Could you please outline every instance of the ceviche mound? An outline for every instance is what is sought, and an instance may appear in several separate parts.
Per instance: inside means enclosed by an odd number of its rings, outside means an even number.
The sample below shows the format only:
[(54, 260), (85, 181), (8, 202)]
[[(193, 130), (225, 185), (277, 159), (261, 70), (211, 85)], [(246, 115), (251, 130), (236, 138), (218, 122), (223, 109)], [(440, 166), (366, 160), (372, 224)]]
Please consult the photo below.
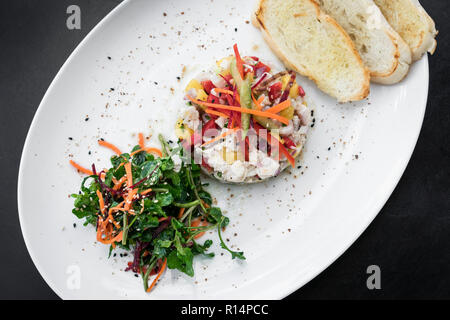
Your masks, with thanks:
[(176, 124), (175, 131), (184, 148), (205, 173), (227, 183), (257, 183), (276, 176), (290, 165), (295, 168), (295, 160), (301, 152), (306, 141), (307, 130), (310, 124), (311, 112), (306, 101), (305, 90), (297, 83), (295, 71), (287, 70), (278, 70), (254, 56), (240, 56), (237, 45), (234, 45), (234, 55), (219, 60), (214, 70), (204, 71), (189, 82), (185, 90), (186, 107)]

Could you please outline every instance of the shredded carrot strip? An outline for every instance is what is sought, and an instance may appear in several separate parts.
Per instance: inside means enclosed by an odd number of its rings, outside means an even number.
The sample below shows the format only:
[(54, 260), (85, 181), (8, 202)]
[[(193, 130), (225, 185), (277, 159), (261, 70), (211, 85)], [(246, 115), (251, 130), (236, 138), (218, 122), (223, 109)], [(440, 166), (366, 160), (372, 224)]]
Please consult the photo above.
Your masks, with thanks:
[(113, 212), (118, 211), (124, 210), (120, 207), (122, 207), (124, 203), (124, 200), (123, 202), (115, 207), (109, 209), (108, 214), (108, 220), (110, 220), (118, 229), (120, 228), (120, 224), (119, 224), (115, 221), (113, 216)]
[(264, 94), (263, 96), (262, 94), (257, 101), (260, 105), (265, 98)]
[(103, 140), (98, 140), (98, 144), (100, 145), (108, 148), (115, 152), (117, 155), (121, 155), (122, 154), (120, 150), (114, 145), (110, 143)]
[(194, 219), (191, 223), (191, 227), (196, 227), (200, 225), (201, 223), (201, 218), (196, 218), (198, 219)]
[(185, 208), (180, 208), (179, 214), (178, 215), (178, 219), (181, 219), (185, 211)]
[(116, 226), (115, 227), (119, 229), (121, 227), (119, 223), (116, 222), (112, 216), (110, 216), (109, 219), (111, 219), (112, 223)]
[(115, 244), (114, 243), (118, 241), (121, 241), (123, 236), (123, 231), (121, 231), (117, 236), (111, 239), (102, 239), (100, 236), (100, 239), (97, 238), (98, 241), (104, 244), (113, 244), (113, 248)]
[(148, 287), (147, 292), (150, 292), (155, 285), (157, 281), (160, 277), (164, 271), (166, 267), (167, 263), (167, 258), (165, 258), (164, 262), (161, 268), (161, 269), (156, 277), (153, 281), (149, 288)]
[(208, 108), (205, 112), (209, 114), (211, 114), (221, 117), (225, 118), (229, 118), (229, 116), (221, 112), (216, 111)]
[(127, 179), (127, 177), (126, 176), (122, 176), (120, 179), (120, 180), (117, 181), (113, 187), (113, 190), (118, 190)]
[(206, 202), (202, 200), (202, 204), (203, 204), (205, 208), (210, 208), (210, 207)]
[[(107, 220), (114, 224), (116, 227), (117, 228), (119, 229), (120, 228), (120, 224), (117, 223), (112, 215), (112, 211), (110, 209), (109, 211)], [(121, 210), (123, 209), (118, 209)]]
[(99, 203), (101, 212), (103, 215), (105, 207), (104, 202), (103, 196), (101, 192), (98, 190), (96, 190), (96, 193), (99, 199)]
[(201, 237), (206, 233), (204, 232), (202, 232), (193, 237), (195, 239), (197, 239)]
[(137, 191), (139, 190), (135, 189), (129, 192), (125, 201), (124, 210), (126, 211), (130, 210), (133, 198), (137, 193)]
[(140, 152), (145, 151), (145, 149), (143, 148), (141, 148), (137, 150), (131, 153), (130, 152), (130, 156), (134, 156), (136, 154)]
[(160, 222), (164, 221), (168, 219), (168, 217), (162, 217), (158, 219), (158, 222)]
[(282, 154), (286, 157), (288, 161), (294, 169), (295, 167), (295, 160), (293, 156), (286, 150), (284, 146), (280, 143), (279, 146), (279, 148)]
[(123, 201), (116, 206), (109, 209), (109, 216), (111, 216), (114, 211), (118, 211), (122, 210), (122, 208), (125, 203), (125, 201)]
[(119, 234), (112, 238), (111, 237), (113, 230), (113, 226), (109, 223), (109, 219), (105, 220), (104, 220), (100, 218), (97, 229), (97, 241), (98, 241), (104, 244), (112, 244), (113, 247), (115, 247), (115, 242), (118, 241), (122, 241), (123, 232), (122, 230)]
[(145, 189), (142, 193), (141, 191), (141, 195), (143, 195), (147, 194), (153, 190), (150, 188), (146, 190)]
[(233, 95), (233, 91), (225, 89), (219, 88), (214, 88), (214, 91), (218, 93), (223, 93)]
[[(209, 224), (208, 223), (207, 221), (202, 221), (201, 218), (200, 218), (193, 220), (191, 223), (191, 227), (205, 226)], [(195, 238), (193, 239), (197, 239), (199, 238), (205, 234), (205, 232), (202, 232), (193, 237)]]
[(78, 171), (88, 175), (93, 175), (94, 173), (90, 170), (86, 168), (83, 167), (72, 160), (70, 160), (69, 163), (78, 170)]
[(277, 113), (291, 106), (291, 102), (290, 99), (288, 99), (284, 101), (283, 102), (276, 105), (266, 110), (266, 112), (273, 113)]
[(194, 103), (205, 106), (220, 109), (235, 111), (264, 117), (268, 118), (272, 118), (281, 122), (287, 125), (289, 124), (289, 120), (286, 118), (273, 113), (263, 111), (244, 108), (239, 107), (222, 105), (218, 104), (209, 103), (197, 100), (193, 98), (188, 95), (187, 97)]
[(219, 140), (225, 137), (230, 134), (231, 134), (238, 130), (236, 129), (232, 129), (228, 131), (213, 139), (208, 141), (201, 145), (202, 146), (204, 146)]
[(145, 147), (144, 142), (144, 138), (143, 133), (139, 133), (138, 135), (138, 139), (139, 143), (138, 141), (139, 146), (143, 149)]
[(102, 240), (103, 231), (106, 231), (105, 225), (105, 221), (104, 221), (101, 219), (100, 218), (98, 223), (97, 230), (97, 241), (102, 241), (103, 239)]
[(130, 156), (136, 155), (135, 154), (140, 152), (145, 151), (149, 153), (153, 153), (159, 155), (157, 156), (162, 157), (162, 153), (160, 149), (149, 147), (145, 148), (142, 148), (131, 153)]
[(262, 106), (260, 104), (259, 100), (256, 100), (253, 95), (252, 93), (252, 99), (255, 105), (258, 110), (262, 110)]
[(128, 187), (131, 187), (133, 184), (133, 180), (131, 166), (131, 162), (127, 162), (124, 166), (125, 168), (127, 179), (127, 183)]
[(151, 147), (149, 147), (145, 149), (148, 153), (152, 153), (156, 154), (160, 157), (162, 157), (162, 153), (160, 149), (155, 148)]

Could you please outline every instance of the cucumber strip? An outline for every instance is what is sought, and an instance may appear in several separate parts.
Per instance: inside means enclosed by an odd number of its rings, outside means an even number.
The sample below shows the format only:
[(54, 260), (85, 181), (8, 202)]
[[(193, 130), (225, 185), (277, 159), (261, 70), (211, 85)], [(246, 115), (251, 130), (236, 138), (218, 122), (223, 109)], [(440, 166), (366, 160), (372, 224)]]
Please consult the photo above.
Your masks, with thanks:
[[(236, 84), (240, 98), (241, 108), (253, 109), (253, 103), (251, 97), (251, 86), (253, 79), (253, 75), (248, 73), (244, 81), (241, 77), (238, 71), (236, 64), (236, 59), (234, 58), (231, 62), (230, 68), (232, 76)], [(241, 113), (242, 138), (243, 140), (246, 136), (250, 125), (250, 114), (245, 113)]]

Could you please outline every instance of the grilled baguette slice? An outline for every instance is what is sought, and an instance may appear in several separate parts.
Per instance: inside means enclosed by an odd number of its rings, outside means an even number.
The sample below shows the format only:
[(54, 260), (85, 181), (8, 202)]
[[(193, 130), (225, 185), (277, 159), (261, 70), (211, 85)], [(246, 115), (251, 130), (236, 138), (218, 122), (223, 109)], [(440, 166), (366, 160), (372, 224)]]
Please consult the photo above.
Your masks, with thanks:
[(319, 4), (323, 11), (333, 17), (345, 30), (353, 41), (364, 63), (370, 71), (371, 77), (371, 81), (384, 84), (393, 84), (402, 80), (408, 73), (411, 62), (411, 51), (409, 47), (396, 31), (392, 28), (372, 0), (316, 0)]
[(260, 28), (265, 39), (272, 49), (284, 63), (288, 67), (313, 80), (321, 90), (343, 102), (361, 100), (368, 96), (370, 89), (370, 75), (352, 41), (348, 35), (334, 19), (322, 12), (317, 3), (312, 0), (261, 0), (253, 17), (254, 25)]
[(417, 0), (374, 0), (389, 23), (400, 35), (410, 47), (412, 52), (412, 59), (415, 61), (421, 58), (427, 51), (433, 54), (437, 45), (435, 38), (438, 32), (436, 30), (434, 22)]

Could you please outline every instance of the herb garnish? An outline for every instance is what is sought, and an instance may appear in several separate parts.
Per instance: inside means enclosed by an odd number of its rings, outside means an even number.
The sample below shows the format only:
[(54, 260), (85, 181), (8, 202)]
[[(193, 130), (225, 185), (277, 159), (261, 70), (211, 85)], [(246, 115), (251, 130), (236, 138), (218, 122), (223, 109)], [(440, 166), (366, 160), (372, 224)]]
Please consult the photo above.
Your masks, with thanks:
[[(144, 282), (144, 289), (150, 291), (166, 266), (170, 269), (176, 269), (190, 276), (194, 276), (193, 259), (197, 254), (212, 258), (215, 253), (207, 252), (213, 241), (207, 240), (202, 244), (195, 241), (207, 231), (217, 228), (221, 247), (230, 253), (233, 259), (245, 259), (243, 252), (235, 252), (228, 248), (222, 238), (221, 232), (229, 223), (229, 219), (223, 215), (220, 208), (212, 206), (212, 197), (203, 187), (200, 178), (200, 167), (189, 159), (176, 166), (172, 158), (176, 156), (183, 160), (183, 148), (179, 145), (173, 149), (160, 135), (162, 157), (157, 158), (141, 145), (135, 146), (129, 154), (125, 153), (111, 157), (111, 168), (97, 173), (95, 166), (91, 166), (93, 174), (83, 179), (80, 192), (71, 196), (75, 198), (73, 212), (79, 219), (85, 219), (84, 225), (93, 224), (97, 230), (97, 241), (111, 245), (110, 254), (117, 247), (134, 252), (134, 257), (126, 269), (141, 274)], [(150, 287), (148, 284), (148, 278), (154, 274), (158, 274)]]

